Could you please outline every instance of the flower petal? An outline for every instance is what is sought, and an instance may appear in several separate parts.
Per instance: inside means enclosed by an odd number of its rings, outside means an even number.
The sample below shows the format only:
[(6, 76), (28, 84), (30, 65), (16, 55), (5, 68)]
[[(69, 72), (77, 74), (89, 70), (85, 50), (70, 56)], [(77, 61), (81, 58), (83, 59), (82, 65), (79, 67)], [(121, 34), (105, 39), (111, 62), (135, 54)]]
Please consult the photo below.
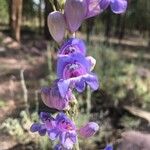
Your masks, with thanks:
[(87, 10), (86, 4), (84, 0), (67, 0), (65, 4), (64, 12), (67, 24), (69, 31), (73, 32), (72, 33), (76, 31), (77, 31), (81, 24), (84, 19), (85, 14)]
[(82, 92), (86, 89), (85, 88), (86, 85), (83, 79), (81, 79), (81, 80), (76, 82), (75, 87), (77, 91), (81, 93)]
[(90, 70), (91, 72), (94, 68), (96, 64), (96, 59), (91, 56), (90, 56), (86, 57), (86, 58), (90, 65)]
[(87, 71), (85, 72), (90, 72), (90, 65), (89, 63), (83, 55), (79, 53), (74, 53), (76, 54), (72, 54), (68, 56), (62, 56), (58, 57), (57, 68), (57, 77), (60, 79), (64, 79), (64, 76), (63, 75), (65, 67), (70, 64), (74, 64), (76, 62), (82, 66)]
[(59, 54), (64, 55), (68, 55), (74, 53), (80, 53), (84, 55), (86, 54), (86, 47), (84, 41), (80, 39), (76, 38), (71, 38), (65, 42), (61, 47), (59, 50), (58, 54), (61, 55)]
[(48, 24), (48, 27), (51, 34), (55, 41), (59, 42), (58, 43), (62, 42), (63, 39), (65, 34), (66, 26), (65, 19), (62, 13), (58, 11), (55, 11), (49, 14), (47, 19), (48, 21), (47, 20)]
[(31, 133), (32, 132), (36, 132), (40, 130), (41, 126), (41, 124), (39, 123), (36, 123), (32, 124), (32, 126), (30, 128)]
[(59, 130), (56, 128), (53, 129), (48, 131), (48, 136), (51, 140), (55, 140), (59, 135), (60, 131), (59, 133)]
[(103, 11), (108, 8), (108, 7), (110, 4), (111, 0), (100, 0), (99, 6), (100, 4), (101, 11)]
[(61, 79), (60, 81), (59, 79), (58, 85), (59, 91), (61, 95), (63, 98), (66, 97), (67, 93), (68, 93), (71, 81), (72, 80), (67, 79), (69, 80), (65, 80)]
[(45, 135), (47, 131), (45, 125), (46, 124), (40, 124), (40, 130), (39, 128), (38, 133), (42, 136), (44, 136)]
[(63, 150), (63, 146), (61, 144), (57, 144), (54, 148), (54, 150)]
[(68, 79), (63, 80), (62, 78), (58, 83), (58, 86), (60, 93), (62, 97), (65, 97), (69, 89), (74, 89), (74, 88), (79, 92), (83, 92), (83, 91), (85, 88), (85, 83), (87, 83), (93, 90), (97, 90), (99, 87), (99, 83), (98, 79), (96, 75), (91, 73), (92, 74), (88, 74), (82, 75), (81, 76)]
[(85, 17), (85, 18), (89, 18), (97, 15), (100, 13), (101, 9), (99, 4), (100, 0), (87, 0), (87, 7), (88, 5), (87, 13)]
[(72, 149), (73, 148), (73, 144), (75, 144), (77, 139), (76, 133), (71, 133), (67, 132), (67, 133), (62, 134), (61, 140), (62, 138), (61, 142), (64, 148), (68, 149)]
[(88, 138), (94, 135), (99, 129), (99, 127), (97, 123), (93, 122), (90, 122), (84, 126), (81, 128), (80, 127), (79, 134), (84, 138)]
[(47, 130), (45, 129), (47, 128), (42, 128), (38, 131), (40, 135), (40, 136), (44, 136), (45, 135)]
[(104, 150), (113, 150), (113, 146), (111, 145), (107, 145)]
[(41, 93), (42, 99), (45, 105), (46, 105), (51, 108), (54, 108), (59, 110), (63, 110), (67, 108), (70, 98), (71, 94), (72, 94), (70, 90), (70, 92), (68, 91), (69, 92), (65, 94), (68, 94), (64, 97), (61, 96), (57, 83), (58, 81), (54, 83), (53, 86), (49, 88), (50, 87), (46, 87), (41, 90)]
[(96, 75), (91, 73), (92, 74), (87, 74), (87, 75), (83, 77), (85, 81), (93, 90), (97, 90), (99, 87), (99, 83), (98, 79)]
[(44, 122), (50, 118), (53, 118), (48, 114), (50, 113), (42, 112), (40, 114), (40, 118), (42, 122)]
[(125, 0), (111, 0), (111, 5), (110, 3), (111, 9), (112, 11), (117, 14), (120, 14), (125, 12), (127, 8), (127, 1)]

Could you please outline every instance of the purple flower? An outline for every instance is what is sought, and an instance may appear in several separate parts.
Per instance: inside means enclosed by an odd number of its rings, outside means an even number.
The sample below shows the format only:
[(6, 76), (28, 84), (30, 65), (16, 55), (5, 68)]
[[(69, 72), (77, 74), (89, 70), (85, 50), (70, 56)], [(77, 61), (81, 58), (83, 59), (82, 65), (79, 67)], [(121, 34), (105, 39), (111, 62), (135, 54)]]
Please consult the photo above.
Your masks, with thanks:
[(65, 13), (66, 22), (68, 29), (70, 32), (74, 32), (77, 31), (83, 21), (88, 18), (98, 15), (100, 12), (100, 8), (99, 1), (101, 0), (67, 0), (65, 6), (64, 13), (65, 11), (64, 15)]
[(33, 123), (31, 127), (30, 126), (30, 131), (33, 132), (37, 132), (42, 136), (44, 136), (46, 133), (48, 128), (52, 128), (53, 127), (54, 119), (47, 113), (41, 112), (40, 114), (40, 118), (42, 122), (43, 123)]
[(57, 115), (55, 121), (55, 127), (49, 130), (48, 131), (48, 135), (51, 140), (54, 140), (59, 139), (59, 143), (66, 149), (71, 149), (73, 148), (73, 144), (75, 144), (77, 139), (76, 127), (74, 123), (63, 113), (61, 113)]
[(61, 55), (69, 55), (73, 53), (80, 53), (84, 55), (86, 54), (86, 47), (84, 42), (83, 41), (83, 40), (76, 38), (71, 38), (65, 42), (61, 47), (59, 50), (58, 54)]
[(88, 138), (94, 135), (99, 129), (99, 127), (97, 123), (93, 122), (90, 122), (84, 126), (81, 128), (80, 127), (79, 134), (84, 138)]
[(99, 86), (98, 79), (96, 75), (90, 72), (91, 68), (91, 64), (89, 62), (82, 54), (78, 53), (67, 56), (61, 56), (58, 58), (57, 69), (57, 76), (60, 80), (58, 82), (58, 86), (60, 93), (62, 97), (65, 97), (70, 88), (73, 89), (75, 88), (78, 92), (82, 92), (85, 88), (86, 84), (88, 84), (93, 90), (97, 90)]
[(83, 20), (87, 10), (86, 4), (85, 0), (67, 0), (65, 4), (64, 12), (66, 20), (66, 23), (69, 31), (73, 33), (73, 32), (77, 31), (81, 24)]
[(44, 103), (46, 105), (51, 108), (54, 108), (59, 110), (63, 110), (67, 109), (68, 106), (70, 101), (71, 101), (72, 93), (69, 89), (68, 91), (65, 96), (66, 97), (62, 97), (60, 94), (57, 83), (58, 81), (57, 79), (51, 87), (45, 87), (41, 89), (41, 94), (42, 100)]
[(117, 14), (120, 14), (125, 12), (127, 8), (127, 0), (102, 0), (100, 1), (100, 5), (101, 11), (102, 11), (106, 9), (108, 9), (106, 8), (110, 5), (112, 11)]
[(48, 25), (49, 30), (51, 34), (55, 41), (58, 41), (56, 42), (61, 43), (64, 37), (66, 29), (66, 24), (64, 16), (61, 12), (57, 11), (55, 11), (49, 14), (47, 19)]
[(43, 136), (44, 135), (47, 133), (49, 138), (52, 140), (58, 140), (59, 144), (55, 146), (54, 150), (67, 150), (72, 149), (77, 140), (77, 133), (79, 133), (83, 138), (87, 138), (92, 136), (93, 135), (98, 131), (99, 127), (96, 123), (92, 122), (91, 122), (79, 129), (78, 130), (74, 123), (74, 122), (67, 117), (64, 113), (60, 113), (54, 118), (47, 113), (42, 112), (40, 115), (40, 120), (41, 118), (42, 123), (35, 123), (30, 127), (31, 132), (39, 132), (39, 134)]
[(61, 144), (57, 144), (54, 148), (54, 150), (64, 150), (63, 146)]
[(99, 14), (100, 14), (101, 10), (101, 8), (99, 4), (100, 0), (86, 0), (87, 10), (85, 17), (86, 18), (94, 17), (95, 16)]
[(104, 150), (113, 150), (113, 146), (111, 145), (107, 145)]

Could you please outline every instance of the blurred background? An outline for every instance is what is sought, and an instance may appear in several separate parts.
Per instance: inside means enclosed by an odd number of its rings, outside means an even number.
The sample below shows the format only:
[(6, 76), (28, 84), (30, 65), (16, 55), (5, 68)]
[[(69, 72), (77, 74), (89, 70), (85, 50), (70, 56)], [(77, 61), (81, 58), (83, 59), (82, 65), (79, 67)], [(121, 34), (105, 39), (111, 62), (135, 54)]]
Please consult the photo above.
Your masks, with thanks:
[[(82, 150), (96, 150), (103, 149), (106, 143), (113, 143), (117, 145), (121, 137), (121, 133), (127, 130), (136, 130), (148, 133), (150, 132), (150, 0), (128, 0), (128, 9), (126, 13), (121, 15), (114, 15), (109, 9), (98, 16), (85, 21), (77, 34), (77, 37), (84, 39), (88, 47), (88, 54), (96, 58), (97, 62), (95, 70), (99, 77), (101, 82), (101, 88), (97, 91), (93, 93), (87, 89), (82, 95), (76, 95), (80, 105), (79, 110), (79, 116), (77, 122), (78, 126), (80, 126), (89, 120), (98, 121), (101, 127), (100, 132), (93, 138), (86, 140), (80, 140), (80, 145)], [(56, 111), (48, 108), (42, 103), (39, 91), (41, 87), (50, 85), (55, 78), (56, 58), (56, 54), (58, 46), (54, 42), (49, 33), (47, 25), (47, 15), (53, 10), (49, 0), (0, 0), (0, 150), (49, 150), (54, 146), (47, 137), (41, 137), (37, 134), (30, 133), (29, 129), (33, 121), (37, 121), (39, 112), (44, 111), (52, 113)], [(55, 2), (57, 8), (57, 0)]]

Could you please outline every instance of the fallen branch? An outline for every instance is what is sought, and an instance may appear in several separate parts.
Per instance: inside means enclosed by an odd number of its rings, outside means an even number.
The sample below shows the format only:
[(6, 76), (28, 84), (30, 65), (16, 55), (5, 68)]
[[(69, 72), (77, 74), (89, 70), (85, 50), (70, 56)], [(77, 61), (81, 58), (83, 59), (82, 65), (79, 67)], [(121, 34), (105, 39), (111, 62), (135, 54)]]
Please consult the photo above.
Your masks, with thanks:
[(136, 107), (131, 106), (133, 107), (129, 106), (124, 106), (123, 108), (130, 113), (134, 115), (144, 119), (148, 121), (150, 124), (150, 112), (145, 111), (140, 109)]

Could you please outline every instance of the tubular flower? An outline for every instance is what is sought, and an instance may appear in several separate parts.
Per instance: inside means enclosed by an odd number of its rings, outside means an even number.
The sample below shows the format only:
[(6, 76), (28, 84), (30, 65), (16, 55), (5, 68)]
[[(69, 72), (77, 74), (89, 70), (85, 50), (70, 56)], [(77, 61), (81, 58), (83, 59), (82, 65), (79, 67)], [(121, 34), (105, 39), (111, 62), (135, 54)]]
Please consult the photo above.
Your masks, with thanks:
[(53, 127), (54, 123), (54, 118), (49, 115), (48, 113), (42, 112), (40, 114), (40, 118), (42, 123), (33, 123), (31, 127), (30, 126), (30, 131), (33, 132), (37, 132), (42, 136), (44, 136), (46, 134), (47, 130), (48, 129)]
[(110, 6), (112, 11), (117, 14), (120, 14), (125, 12), (127, 8), (127, 0), (100, 0), (100, 4), (99, 2), (101, 10), (102, 11), (108, 8), (109, 4)]
[[(77, 53), (79, 53), (85, 56), (86, 54), (86, 47), (84, 41), (80, 39), (76, 38), (70, 38), (70, 39), (64, 42), (58, 52), (58, 56), (63, 55), (67, 55), (65, 56)], [(91, 56), (87, 56), (89, 57), (86, 57), (86, 59), (89, 63), (91, 67), (90, 66), (91, 70), (90, 68), (91, 72), (94, 68), (96, 64), (96, 60)]]
[(59, 143), (65, 148), (67, 149), (71, 149), (73, 148), (73, 144), (75, 144), (77, 139), (76, 127), (74, 123), (63, 113), (60, 113), (56, 116), (55, 121), (55, 127), (51, 129), (48, 130), (48, 135), (51, 140), (54, 140), (59, 139)]
[[(74, 123), (74, 122), (67, 117), (64, 113), (58, 113), (58, 115), (54, 118), (47, 113), (42, 112), (40, 115), (40, 116), (42, 123), (35, 123), (30, 127), (31, 132), (37, 132), (37, 130), (40, 134), (42, 131), (42, 136), (46, 134), (47, 133), (49, 138), (52, 140), (58, 140), (59, 144), (55, 146), (54, 150), (68, 150), (72, 149), (77, 140), (78, 132), (82, 137), (86, 138), (90, 137), (96, 133), (98, 131), (99, 127), (96, 123), (92, 122), (89, 123), (85, 126), (79, 129), (78, 130)], [(43, 128), (40, 127), (42, 126)]]
[(67, 56), (61, 56), (58, 58), (57, 69), (57, 76), (60, 80), (58, 82), (58, 86), (60, 93), (62, 97), (65, 97), (69, 89), (74, 89), (74, 88), (79, 92), (84, 92), (82, 91), (86, 88), (85, 87), (87, 83), (93, 90), (97, 90), (99, 86), (98, 79), (96, 75), (90, 72), (91, 68), (91, 64), (89, 62), (84, 56), (79, 53), (78, 53)]
[(72, 93), (69, 89), (68, 92), (67, 91), (66, 96), (64, 97), (61, 96), (59, 91), (57, 83), (58, 81), (57, 79), (51, 87), (45, 87), (41, 89), (41, 94), (42, 100), (44, 103), (46, 105), (51, 108), (54, 108), (58, 110), (63, 110), (67, 109), (68, 106), (70, 101), (71, 101), (72, 95)]
[(77, 31), (83, 21), (84, 18), (87, 10), (86, 5), (86, 4), (85, 0), (67, 0), (65, 4), (64, 10), (64, 14), (65, 16), (67, 26), (69, 31), (73, 33), (73, 32)]
[(100, 8), (99, 1), (101, 0), (67, 0), (65, 4), (64, 14), (66, 19), (66, 23), (69, 31), (73, 33), (73, 32), (77, 31), (83, 21), (88, 18), (98, 15), (100, 12)]
[(49, 31), (56, 42), (57, 41), (59, 43), (61, 43), (64, 37), (66, 29), (66, 25), (64, 16), (61, 12), (57, 11), (55, 11), (49, 14), (47, 19)]
[(104, 150), (113, 150), (113, 146), (111, 145), (107, 145)]
[(99, 127), (97, 123), (93, 122), (90, 122), (84, 126), (81, 128), (80, 128), (79, 132), (80, 136), (82, 136), (84, 138), (88, 138), (94, 135), (99, 129)]
[(84, 55), (86, 54), (86, 47), (84, 42), (83, 41), (83, 40), (76, 38), (71, 38), (65, 42), (61, 47), (58, 52), (59, 55), (69, 55), (75, 53), (80, 53)]

